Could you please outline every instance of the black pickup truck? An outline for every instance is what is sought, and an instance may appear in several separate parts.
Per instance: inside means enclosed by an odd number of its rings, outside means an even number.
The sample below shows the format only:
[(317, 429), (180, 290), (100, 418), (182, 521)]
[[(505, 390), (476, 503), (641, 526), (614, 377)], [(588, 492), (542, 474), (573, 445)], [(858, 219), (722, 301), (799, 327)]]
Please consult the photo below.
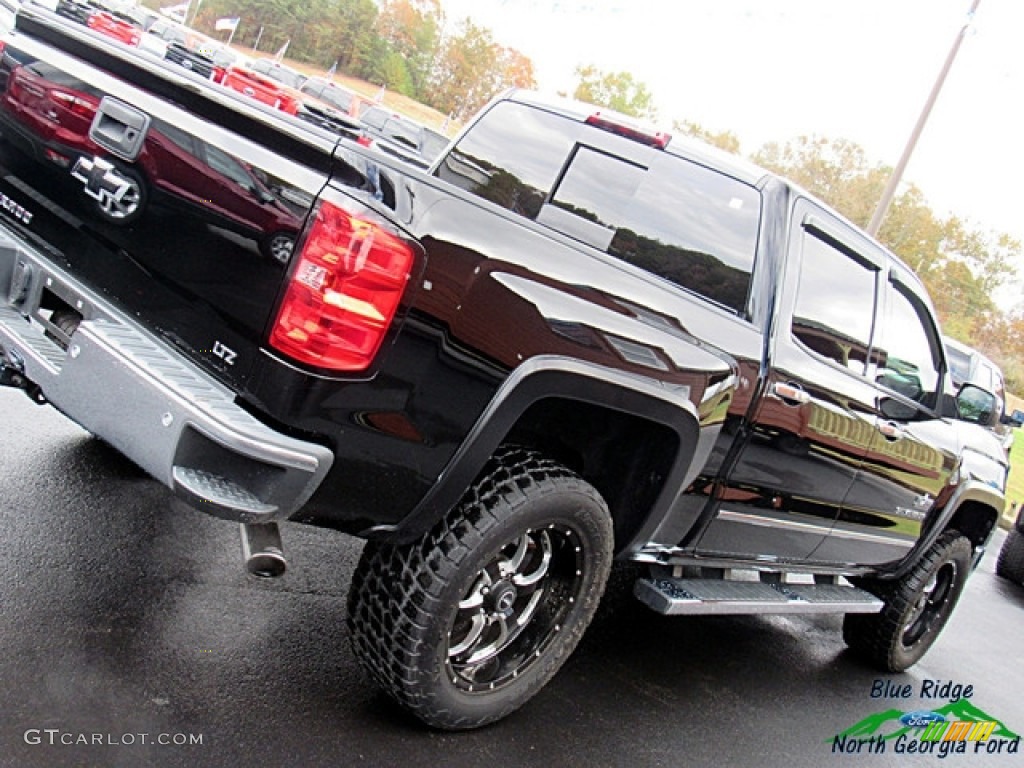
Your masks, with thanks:
[[(647, 567), (635, 595), (663, 614), (829, 612), (845, 614), (844, 637), (857, 654), (886, 671), (915, 664), (940, 633), (1004, 506), (1005, 457), (986, 426), (995, 418), (994, 396), (971, 384), (953, 393), (939, 329), (920, 281), (897, 258), (803, 191), (757, 168), (592, 107), (515, 91), (496, 98), (426, 171), (364, 147), (28, 5), (3, 45), (0, 86), (0, 381), (53, 406), (127, 455), (187, 504), (240, 525), (247, 564), (254, 575), (278, 575), (285, 569), (278, 524), (288, 521), (332, 528), (367, 540), (350, 589), (348, 625), (355, 654), (384, 689), (430, 725), (458, 730), (495, 721), (521, 706), (552, 677), (578, 642), (603, 593), (614, 559)], [(268, 247), (282, 233), (288, 253)]]

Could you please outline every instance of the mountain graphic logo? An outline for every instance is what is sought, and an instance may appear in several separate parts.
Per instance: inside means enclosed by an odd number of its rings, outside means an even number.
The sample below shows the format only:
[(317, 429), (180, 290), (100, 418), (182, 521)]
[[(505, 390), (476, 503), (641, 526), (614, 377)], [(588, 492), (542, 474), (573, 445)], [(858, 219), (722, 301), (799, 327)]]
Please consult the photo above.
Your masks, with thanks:
[[(904, 725), (901, 719), (915, 713), (920, 714), (920, 710), (906, 712), (896, 709), (889, 709), (869, 716), (845, 730), (838, 733), (836, 737), (846, 737), (854, 739), (876, 737), (886, 741), (895, 739), (903, 735), (915, 736), (922, 728)], [(929, 711), (933, 714), (941, 716), (947, 721), (993, 722), (998, 724), (990, 736), (1012, 740), (1020, 737), (1001, 721), (989, 715), (964, 698), (943, 706)]]

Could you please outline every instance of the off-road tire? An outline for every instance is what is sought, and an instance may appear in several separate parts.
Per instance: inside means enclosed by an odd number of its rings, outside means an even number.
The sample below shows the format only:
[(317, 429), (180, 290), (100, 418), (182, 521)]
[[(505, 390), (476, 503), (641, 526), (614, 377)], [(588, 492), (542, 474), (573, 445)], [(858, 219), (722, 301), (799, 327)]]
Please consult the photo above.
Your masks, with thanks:
[(996, 564), (996, 572), (999, 576), (1024, 586), (1024, 536), (1017, 529), (1011, 529), (1008, 534), (1000, 550)]
[(843, 627), (844, 640), (855, 654), (883, 671), (900, 672), (915, 664), (929, 649), (945, 625), (963, 589), (971, 567), (972, 543), (957, 530), (949, 530), (942, 534), (907, 574), (898, 580), (856, 579), (855, 584), (884, 600), (884, 607), (879, 614), (847, 614)]
[[(501, 719), (523, 705), (547, 683), (573, 651), (596, 610), (609, 574), (613, 552), (613, 527), (607, 506), (596, 490), (568, 469), (530, 450), (505, 446), (490, 460), (479, 478), (457, 506), (419, 540), (403, 545), (367, 543), (353, 578), (348, 601), (348, 623), (355, 655), (378, 684), (398, 702), (432, 727), (453, 730), (475, 728)], [(484, 628), (473, 639), (478, 620)]]

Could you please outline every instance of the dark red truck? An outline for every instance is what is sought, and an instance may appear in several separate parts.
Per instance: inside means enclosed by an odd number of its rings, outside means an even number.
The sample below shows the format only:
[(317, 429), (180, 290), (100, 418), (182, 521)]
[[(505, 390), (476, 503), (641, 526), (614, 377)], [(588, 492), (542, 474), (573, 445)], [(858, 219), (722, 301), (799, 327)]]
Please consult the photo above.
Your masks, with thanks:
[[(184, 502), (240, 526), (249, 570), (267, 577), (285, 570), (278, 526), (305, 522), (367, 539), (350, 591), (348, 629), (356, 655), (384, 689), (426, 722), (445, 729), (474, 727), (505, 716), (531, 698), (563, 664), (590, 622), (615, 559), (646, 566), (635, 594), (663, 614), (829, 612), (846, 614), (843, 636), (860, 657), (887, 671), (916, 662), (936, 639), (991, 535), (1003, 503), (1006, 457), (987, 427), (998, 418), (996, 397), (973, 385), (953, 391), (940, 333), (921, 283), (901, 261), (818, 201), (770, 173), (590, 106), (513, 91), (494, 100), (425, 171), (277, 110), (28, 5), (3, 47), (0, 75), (0, 381), (52, 405), (126, 454)], [(149, 160), (165, 141), (195, 160), (175, 186)], [(263, 244), (280, 228), (294, 240), (285, 257), (269, 254)], [(228, 212), (246, 197), (268, 216)]]

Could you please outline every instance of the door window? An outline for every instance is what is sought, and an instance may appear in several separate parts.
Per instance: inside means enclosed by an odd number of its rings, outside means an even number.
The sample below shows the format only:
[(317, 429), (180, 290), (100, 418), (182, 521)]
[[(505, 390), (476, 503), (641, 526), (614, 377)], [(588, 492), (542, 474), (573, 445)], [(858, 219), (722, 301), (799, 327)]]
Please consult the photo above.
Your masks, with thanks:
[(887, 305), (881, 330), (878, 352), (879, 367), (875, 375), (877, 382), (885, 387), (927, 407), (934, 407), (941, 378), (941, 358), (937, 336), (930, 314), (916, 294), (906, 286), (895, 280), (891, 280), (888, 287)]
[(857, 374), (865, 375), (872, 336), (878, 272), (875, 266), (857, 256), (815, 229), (807, 228), (803, 232), (802, 256), (795, 308), (791, 328), (794, 337), (817, 355), (824, 357)]

